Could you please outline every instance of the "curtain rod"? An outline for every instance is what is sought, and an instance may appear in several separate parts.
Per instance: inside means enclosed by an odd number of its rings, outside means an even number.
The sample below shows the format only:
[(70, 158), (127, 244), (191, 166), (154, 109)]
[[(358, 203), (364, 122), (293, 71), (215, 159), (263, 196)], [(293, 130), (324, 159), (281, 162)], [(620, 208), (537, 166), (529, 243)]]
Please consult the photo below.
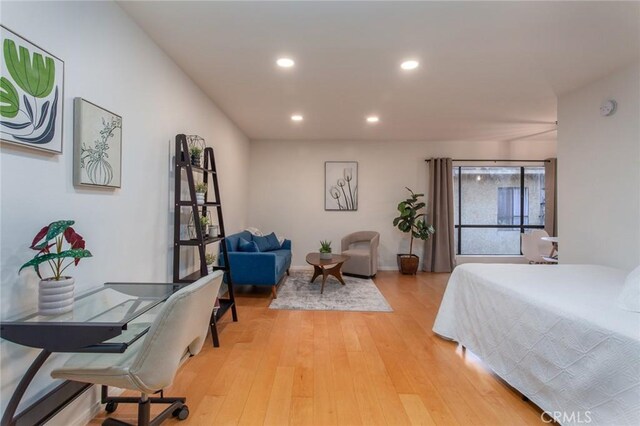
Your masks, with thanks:
[[(545, 162), (550, 162), (550, 160), (527, 160), (507, 159), (452, 159), (453, 162), (534, 162), (538, 163)], [(429, 162), (433, 159), (425, 159), (426, 162)]]

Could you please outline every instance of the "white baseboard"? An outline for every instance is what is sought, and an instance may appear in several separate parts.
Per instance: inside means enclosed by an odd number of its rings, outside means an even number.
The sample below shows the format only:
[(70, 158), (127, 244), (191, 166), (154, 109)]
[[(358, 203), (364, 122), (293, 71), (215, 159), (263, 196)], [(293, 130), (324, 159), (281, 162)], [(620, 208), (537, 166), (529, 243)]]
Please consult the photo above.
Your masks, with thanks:
[[(74, 426), (83, 426), (88, 424), (102, 409), (102, 405), (100, 402), (100, 386), (93, 386), (66, 407), (52, 419), (45, 424), (50, 426), (65, 425)], [(109, 388), (109, 396), (117, 396), (123, 393), (124, 389), (113, 388)]]
[(294, 265), (290, 266), (290, 268), (291, 271), (310, 271), (314, 269), (309, 265), (301, 265), (293, 266)]
[(99, 412), (101, 408), (100, 399), (99, 395), (100, 391), (98, 386), (93, 386), (86, 391), (58, 413), (58, 414), (45, 424), (52, 426), (61, 425), (80, 426), (88, 424)]

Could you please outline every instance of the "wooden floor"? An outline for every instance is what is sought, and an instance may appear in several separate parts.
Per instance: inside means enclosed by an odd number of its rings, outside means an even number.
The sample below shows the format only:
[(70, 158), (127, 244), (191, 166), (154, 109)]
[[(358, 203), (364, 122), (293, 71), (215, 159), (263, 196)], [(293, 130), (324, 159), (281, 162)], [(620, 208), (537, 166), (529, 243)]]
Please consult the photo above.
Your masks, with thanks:
[[(478, 359), (455, 344), (438, 338), (431, 330), (449, 274), (420, 273), (416, 276), (403, 276), (394, 272), (379, 272), (375, 282), (393, 308), (394, 313), (379, 313), (269, 310), (270, 291), (259, 289), (237, 295), (239, 322), (232, 323), (229, 314), (220, 324), (221, 348), (212, 348), (210, 338), (201, 353), (187, 362), (179, 372), (174, 384), (164, 394), (186, 396), (191, 415), (186, 421), (169, 420), (164, 424), (199, 425), (252, 424), (365, 425), (437, 424), (442, 425), (500, 425), (540, 424), (540, 410), (530, 403), (523, 402), (520, 395), (488, 371)], [(120, 405), (114, 416), (135, 423), (135, 406)], [(99, 424), (105, 417), (104, 411), (89, 424)]]

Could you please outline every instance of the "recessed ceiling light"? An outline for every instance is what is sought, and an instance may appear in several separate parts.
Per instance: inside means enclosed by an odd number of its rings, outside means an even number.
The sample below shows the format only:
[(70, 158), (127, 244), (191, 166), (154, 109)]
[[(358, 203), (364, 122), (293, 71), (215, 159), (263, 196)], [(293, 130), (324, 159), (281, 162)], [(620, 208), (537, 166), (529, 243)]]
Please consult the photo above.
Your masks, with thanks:
[(298, 122), (303, 121), (303, 116), (299, 114), (295, 114), (291, 116), (291, 120), (294, 121)]
[(367, 122), (370, 123), (375, 123), (379, 122), (379, 117), (377, 116), (368, 116), (366, 119)]
[(419, 66), (419, 62), (416, 60), (407, 60), (401, 63), (401, 68), (404, 70), (411, 70), (415, 69)]
[(294, 66), (295, 64), (294, 59), (284, 57), (282, 58), (277, 59), (276, 63), (279, 67), (286, 68), (290, 68)]

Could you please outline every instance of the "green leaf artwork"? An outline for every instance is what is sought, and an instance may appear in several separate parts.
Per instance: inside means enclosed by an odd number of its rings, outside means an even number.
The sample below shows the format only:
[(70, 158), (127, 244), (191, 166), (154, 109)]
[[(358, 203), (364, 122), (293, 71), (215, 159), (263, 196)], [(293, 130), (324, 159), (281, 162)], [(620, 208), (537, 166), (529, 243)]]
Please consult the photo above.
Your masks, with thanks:
[(14, 85), (5, 77), (0, 77), (0, 116), (7, 118), (14, 118), (18, 114), (19, 110), (19, 99), (17, 91)]
[(38, 53), (34, 53), (32, 62), (30, 52), (26, 47), (21, 46), (17, 49), (14, 41), (10, 39), (4, 39), (3, 51), (6, 67), (14, 81), (27, 93), (37, 98), (43, 98), (48, 96), (51, 92), (54, 86), (55, 80), (55, 63), (51, 57), (44, 58)]
[(62, 122), (64, 83), (64, 62), (36, 45), (9, 30), (0, 24), (0, 104), (0, 139), (4, 142), (8, 142), (57, 153), (62, 152)]

